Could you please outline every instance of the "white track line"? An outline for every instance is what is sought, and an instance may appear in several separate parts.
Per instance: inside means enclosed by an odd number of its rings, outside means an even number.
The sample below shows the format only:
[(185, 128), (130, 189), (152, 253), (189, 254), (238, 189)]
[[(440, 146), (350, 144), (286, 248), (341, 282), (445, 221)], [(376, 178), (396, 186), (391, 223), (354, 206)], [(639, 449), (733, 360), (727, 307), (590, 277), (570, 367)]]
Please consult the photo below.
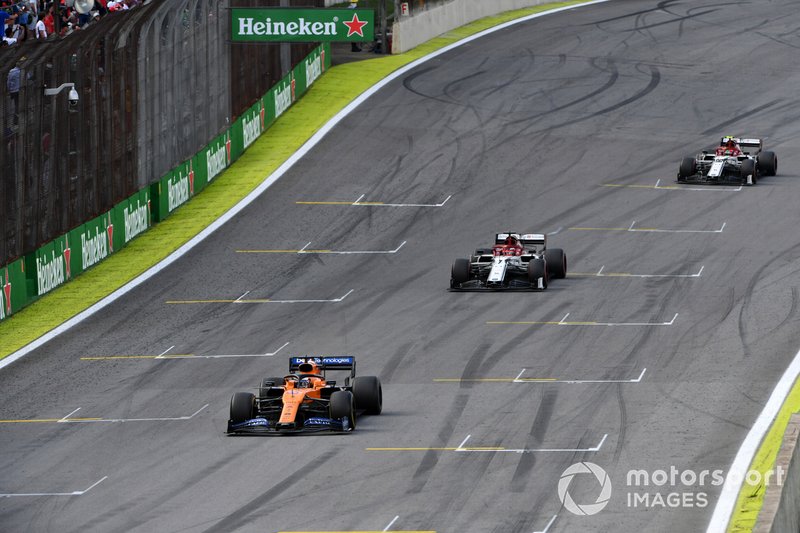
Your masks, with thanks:
[(395, 522), (399, 519), (399, 514), (392, 519), (392, 520), (382, 531), (386, 532), (387, 531), (388, 531)]
[(800, 373), (800, 351), (798, 351), (790, 364), (776, 385), (766, 404), (746, 436), (739, 449), (728, 472), (709, 524), (707, 533), (725, 533), (730, 520), (744, 479), (752, 461), (760, 446), (761, 442), (778, 414)]
[(599, 379), (591, 380), (574, 380), (530, 378), (521, 378), (527, 369), (523, 368), (521, 372), (514, 378), (513, 383), (534, 383), (538, 384), (545, 383), (583, 384), (606, 383), (640, 383), (645, 375), (647, 369), (645, 367), (637, 378), (629, 379), (613, 379), (603, 380)]
[(543, 530), (539, 531), (535, 531), (532, 533), (548, 533), (549, 529), (555, 521), (557, 519), (558, 515), (557, 514), (552, 517)]
[(172, 417), (135, 418), (103, 419), (69, 419), (65, 418), (58, 421), (58, 423), (117, 423), (138, 422), (161, 421), (184, 421), (192, 419), (210, 404), (206, 404), (190, 416)]
[(175, 347), (174, 345), (170, 347), (157, 356), (156, 359), (160, 359), (164, 358), (165, 355)]
[(88, 492), (107, 479), (109, 476), (105, 476), (94, 483), (86, 489), (81, 491), (77, 491), (56, 493), (0, 493), (0, 497), (4, 497), (8, 498), (13, 497), (30, 497), (53, 496), (80, 496)]
[(694, 274), (643, 274), (621, 273), (612, 273), (602, 274), (605, 266), (604, 264), (596, 274), (586, 273), (570, 273), (570, 275), (575, 276), (598, 277), (638, 278), (700, 278), (704, 269), (704, 265), (700, 268), (698, 272)]
[[(397, 203), (375, 202), (361, 202), (365, 195), (363, 193), (357, 200), (350, 204), (345, 204), (343, 205), (373, 207), (426, 207), (437, 208), (442, 207), (452, 198), (452, 194), (448, 196), (441, 202), (433, 204), (409, 203)], [(315, 203), (324, 204), (327, 202), (316, 202)]]
[(416, 60), (394, 71), (364, 92), (347, 105), (325, 124), (304, 144), (258, 186), (223, 215), (163, 260), (109, 295), (19, 350), (0, 360), (0, 369), (10, 364), (53, 339), (112, 303), (145, 282), (176, 261), (212, 234), (257, 199), (318, 144), (343, 120), (367, 100), (385, 86), (419, 66), (450, 51), (488, 35), (525, 22), (551, 14), (606, 2), (610, 0), (593, 0), (580, 4), (572, 5), (537, 13), (501, 24), (477, 33), (442, 48)]
[(631, 225), (628, 229), (629, 232), (642, 232), (665, 233), (722, 233), (726, 225), (726, 222), (724, 222), (719, 230), (690, 230), (670, 229), (666, 229), (646, 228), (640, 229), (634, 228), (636, 221), (633, 221)]
[(503, 448), (464, 448), (464, 445), (471, 435), (468, 435), (454, 452), (463, 453), (515, 453), (519, 454), (526, 453), (553, 453), (568, 452), (572, 453), (587, 452), (598, 452), (602, 447), (609, 434), (605, 434), (596, 446), (589, 448), (532, 448), (528, 449), (524, 448), (513, 449)]
[(305, 250), (310, 243), (297, 252), (299, 254), (338, 254), (342, 255), (357, 254), (396, 254), (408, 241), (403, 241), (398, 247), (392, 250), (364, 251), (348, 251), (326, 250)]

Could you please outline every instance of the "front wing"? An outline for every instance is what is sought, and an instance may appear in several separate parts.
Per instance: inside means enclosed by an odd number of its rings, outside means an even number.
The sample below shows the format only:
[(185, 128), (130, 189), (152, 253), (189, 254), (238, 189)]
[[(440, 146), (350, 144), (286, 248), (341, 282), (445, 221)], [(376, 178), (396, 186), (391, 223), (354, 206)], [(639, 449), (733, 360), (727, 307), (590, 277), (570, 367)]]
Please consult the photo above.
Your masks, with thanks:
[(260, 417), (236, 423), (229, 419), (226, 433), (230, 435), (244, 434), (259, 435), (293, 434), (302, 433), (331, 432), (349, 432), (353, 429), (345, 417), (339, 420), (325, 417), (313, 417), (306, 419), (302, 427), (292, 428), (278, 428), (275, 423), (271, 422), (266, 418)]

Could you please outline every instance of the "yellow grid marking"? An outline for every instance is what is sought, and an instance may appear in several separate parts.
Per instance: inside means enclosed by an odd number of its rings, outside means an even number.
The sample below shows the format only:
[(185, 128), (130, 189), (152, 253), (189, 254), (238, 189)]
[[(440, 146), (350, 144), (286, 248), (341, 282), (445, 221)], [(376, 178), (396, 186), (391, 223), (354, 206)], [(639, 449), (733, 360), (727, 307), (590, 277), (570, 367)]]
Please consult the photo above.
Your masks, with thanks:
[(106, 360), (129, 359), (157, 359), (180, 358), (194, 357), (194, 354), (171, 354), (169, 355), (163, 355), (159, 356), (153, 355), (132, 355), (110, 356), (89, 356), (81, 357), (80, 360), (92, 361), (95, 360)]
[(210, 300), (172, 300), (164, 302), (168, 304), (180, 305), (181, 304), (193, 304), (216, 303), (266, 303), (272, 301), (269, 299), (253, 299), (249, 300), (215, 299)]
[(519, 382), (523, 381), (538, 382), (547, 382), (558, 381), (558, 378), (512, 378), (507, 378), (436, 378), (432, 380), (435, 382), (505, 382)]
[(80, 421), (90, 421), (101, 420), (101, 418), (71, 418), (65, 419), (61, 418), (57, 419), (53, 418), (51, 419), (18, 419), (0, 420), (0, 423), (51, 423), (63, 421), (65, 422)]
[(302, 253), (332, 253), (332, 250), (327, 250), (323, 249), (317, 250), (311, 250), (307, 249), (301, 250), (300, 249), (292, 250), (272, 249), (274, 250), (236, 250), (236, 253), (249, 253), (253, 254), (272, 253), (291, 253), (295, 254)]
[(358, 201), (360, 202), (344, 201), (296, 201), (295, 203), (299, 205), (384, 205), (386, 202), (366, 202)]

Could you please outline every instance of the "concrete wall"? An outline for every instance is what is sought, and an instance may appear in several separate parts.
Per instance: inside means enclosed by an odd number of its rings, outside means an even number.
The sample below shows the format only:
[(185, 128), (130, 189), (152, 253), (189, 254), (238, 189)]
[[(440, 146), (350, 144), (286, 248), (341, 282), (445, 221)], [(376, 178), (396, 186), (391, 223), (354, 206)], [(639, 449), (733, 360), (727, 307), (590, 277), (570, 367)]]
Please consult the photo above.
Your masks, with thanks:
[(767, 486), (763, 504), (753, 531), (755, 533), (771, 533), (796, 532), (800, 531), (800, 446), (797, 446), (800, 433), (800, 414), (793, 414), (790, 419), (775, 464), (775, 469), (781, 468), (784, 472), (782, 486), (772, 483)]
[(429, 9), (410, 17), (405, 17), (394, 23), (392, 31), (392, 53), (403, 53), (437, 36), (481, 18), (512, 10), (535, 6), (554, 1), (552, 0), (456, 0), (438, 7)]

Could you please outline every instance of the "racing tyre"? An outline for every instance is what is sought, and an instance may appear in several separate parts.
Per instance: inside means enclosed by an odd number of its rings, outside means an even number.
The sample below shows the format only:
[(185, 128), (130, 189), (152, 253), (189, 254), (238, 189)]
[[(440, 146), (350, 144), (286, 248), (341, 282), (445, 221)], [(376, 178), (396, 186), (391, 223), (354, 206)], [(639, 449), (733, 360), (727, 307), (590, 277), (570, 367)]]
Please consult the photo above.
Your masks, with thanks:
[(235, 423), (243, 422), (253, 418), (253, 414), (255, 397), (254, 394), (245, 392), (238, 392), (233, 394), (230, 405), (230, 419)]
[(775, 176), (777, 173), (777, 157), (775, 153), (771, 151), (763, 151), (758, 154), (758, 171), (765, 176)]
[(696, 166), (695, 159), (691, 157), (684, 157), (680, 165), (677, 179), (680, 182), (686, 181), (690, 177), (696, 174)]
[(353, 394), (348, 391), (337, 391), (332, 393), (330, 397), (329, 412), (330, 418), (339, 420), (347, 417), (350, 429), (355, 429), (355, 420)]
[(271, 392), (271, 390), (279, 391), (277, 395), (282, 395), (283, 389), (277, 388), (283, 386), (284, 382), (284, 377), (269, 377), (263, 379), (260, 385), (259, 390), (259, 397), (262, 398), (270, 396), (275, 396), (276, 394)]
[(470, 263), (468, 259), (464, 258), (459, 258), (454, 261), (451, 272), (451, 279), (457, 284), (463, 283), (469, 281), (470, 277)]
[[(755, 162), (751, 159), (747, 159), (742, 161), (740, 171), (741, 176), (743, 185), (755, 185), (757, 182), (757, 174)], [(748, 183), (748, 176), (752, 176), (752, 180), (751, 183)]]
[(364, 410), (367, 415), (379, 415), (382, 410), (382, 387), (379, 379), (375, 376), (360, 376), (353, 379), (352, 392), (356, 409)]
[(528, 264), (528, 277), (531, 284), (534, 288), (539, 288), (539, 280), (542, 279), (542, 284), (541, 289), (546, 289), (548, 284), (548, 279), (547, 270), (545, 266), (545, 261), (542, 259), (532, 259)]
[(563, 249), (554, 248), (552, 249), (546, 249), (544, 254), (548, 277), (552, 279), (562, 279), (566, 277), (567, 271), (567, 259)]

